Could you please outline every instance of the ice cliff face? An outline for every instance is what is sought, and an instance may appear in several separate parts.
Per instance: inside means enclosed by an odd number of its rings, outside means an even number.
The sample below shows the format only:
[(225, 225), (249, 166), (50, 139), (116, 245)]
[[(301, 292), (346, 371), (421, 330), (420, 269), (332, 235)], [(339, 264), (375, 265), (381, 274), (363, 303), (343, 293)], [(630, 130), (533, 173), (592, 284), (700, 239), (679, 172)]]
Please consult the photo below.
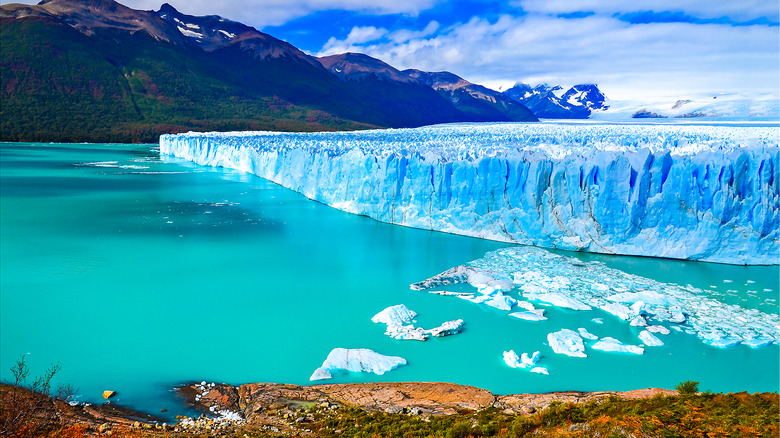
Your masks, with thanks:
[(444, 125), (413, 129), (331, 133), (190, 133), (160, 137), (161, 154), (177, 156), (203, 165), (222, 166), (250, 172), (342, 210), (400, 225), (551, 248), (621, 254), (689, 259), (738, 264), (780, 264), (780, 127), (762, 127), (655, 125), (482, 124), (478, 125)]

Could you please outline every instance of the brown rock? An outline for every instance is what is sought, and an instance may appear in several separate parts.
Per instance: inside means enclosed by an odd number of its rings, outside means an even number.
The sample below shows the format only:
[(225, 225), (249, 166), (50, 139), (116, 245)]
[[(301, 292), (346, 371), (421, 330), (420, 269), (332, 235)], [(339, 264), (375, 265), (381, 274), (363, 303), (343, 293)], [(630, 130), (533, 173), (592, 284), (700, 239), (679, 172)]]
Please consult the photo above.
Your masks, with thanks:
[(105, 390), (102, 395), (104, 399), (108, 399), (116, 394), (116, 392), (112, 390)]

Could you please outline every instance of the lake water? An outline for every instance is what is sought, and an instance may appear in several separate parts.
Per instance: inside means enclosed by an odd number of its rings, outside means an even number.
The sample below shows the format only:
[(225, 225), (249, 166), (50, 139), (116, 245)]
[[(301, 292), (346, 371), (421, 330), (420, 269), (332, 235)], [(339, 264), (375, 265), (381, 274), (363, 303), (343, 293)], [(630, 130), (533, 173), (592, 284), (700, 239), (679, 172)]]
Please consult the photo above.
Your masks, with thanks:
[[(547, 309), (548, 320), (535, 323), (508, 318), (504, 312), (460, 300), (409, 290), (409, 284), (478, 258), (507, 244), (383, 224), (329, 208), (257, 177), (233, 171), (160, 160), (154, 145), (52, 144), (0, 143), (0, 377), (10, 379), (9, 367), (23, 354), (35, 375), (57, 361), (63, 366), (58, 380), (74, 385), (81, 401), (102, 402), (101, 393), (108, 388), (119, 393), (112, 401), (153, 413), (167, 408), (170, 416), (185, 412), (171, 388), (185, 382), (206, 380), (235, 384), (264, 381), (309, 384), (308, 378), (334, 347), (365, 348), (406, 358), (409, 364), (381, 376), (352, 373), (337, 374), (329, 383), (384, 381), (442, 381), (479, 386), (500, 394), (565, 390), (627, 390), (648, 387), (672, 388), (683, 380), (699, 380), (701, 389), (715, 391), (778, 391), (780, 356), (777, 344), (755, 350), (742, 345), (723, 350), (704, 345), (696, 336), (674, 332), (661, 338), (666, 343), (637, 356), (588, 350), (587, 359), (555, 355), (546, 342), (546, 334), (564, 328), (585, 327), (597, 335), (636, 340), (636, 329), (605, 313)], [(585, 261), (599, 260), (612, 268), (664, 282), (691, 285), (720, 301), (777, 314), (780, 267), (751, 267), (561, 252)], [(467, 321), (462, 334), (423, 342), (394, 340), (383, 335), (384, 327), (369, 320), (383, 308), (402, 303), (418, 313), (418, 325), (428, 328), (458, 317)], [(510, 368), (502, 361), (503, 350), (541, 351), (550, 376)], [(605, 320), (601, 326), (590, 320), (598, 315)]]

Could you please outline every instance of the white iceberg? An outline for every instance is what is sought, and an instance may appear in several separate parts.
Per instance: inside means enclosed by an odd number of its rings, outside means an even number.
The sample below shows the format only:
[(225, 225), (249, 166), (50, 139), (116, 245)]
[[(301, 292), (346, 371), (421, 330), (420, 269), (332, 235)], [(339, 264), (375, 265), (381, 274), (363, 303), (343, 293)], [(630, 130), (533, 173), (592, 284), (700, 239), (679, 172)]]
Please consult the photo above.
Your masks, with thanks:
[(647, 325), (646, 330), (652, 333), (659, 333), (665, 335), (667, 335), (671, 333), (669, 329), (663, 326), (657, 325)]
[(593, 309), (591, 307), (578, 300), (559, 293), (524, 293), (524, 297), (529, 300), (536, 301), (540, 301), (558, 307), (584, 311)]
[(544, 315), (544, 309), (534, 309), (536, 310), (509, 313), (509, 316), (529, 321), (537, 321), (548, 320)]
[(612, 295), (607, 297), (607, 300), (623, 303), (633, 303), (642, 302), (643, 304), (668, 306), (677, 305), (678, 303), (674, 297), (651, 290), (644, 290), (646, 291), (632, 292), (626, 292)]
[(643, 354), (644, 350), (642, 347), (631, 345), (626, 345), (616, 339), (609, 337), (605, 337), (592, 345), (591, 348), (598, 350), (610, 352), (615, 352), (637, 354)]
[(624, 305), (619, 303), (609, 302), (601, 302), (598, 306), (600, 309), (605, 311), (616, 316), (621, 319), (626, 320), (631, 320), (631, 309)]
[(522, 353), (521, 357), (521, 361), (524, 367), (532, 367), (537, 364), (541, 357), (541, 352), (537, 351), (530, 356), (526, 353)]
[(401, 340), (414, 340), (425, 341), (429, 338), (430, 334), (429, 332), (421, 328), (417, 328), (412, 325), (388, 324), (385, 333), (386, 335), (394, 339)]
[(514, 307), (517, 302), (517, 300), (498, 291), (492, 291), (490, 294), (478, 295), (472, 297), (460, 296), (458, 297), (478, 304), (484, 304), (500, 310), (509, 311)]
[(513, 350), (503, 351), (503, 359), (507, 365), (513, 368), (522, 368), (523, 366), (520, 358)]
[(597, 340), (599, 337), (589, 332), (587, 329), (583, 328), (579, 328), (578, 331), (581, 337), (588, 340)]
[(409, 309), (403, 304), (388, 307), (375, 315), (371, 320), (375, 323), (383, 323), (389, 325), (393, 324), (400, 325), (411, 322), (417, 315), (417, 313)]
[(382, 375), (386, 372), (394, 369), (407, 363), (404, 358), (395, 356), (386, 356), (375, 352), (369, 349), (355, 349), (335, 348), (329, 354), (321, 366), (314, 371), (310, 378), (311, 381), (332, 378), (331, 372), (339, 370), (343, 370), (355, 372), (370, 372), (378, 375)]
[(550, 346), (555, 353), (568, 355), (574, 357), (588, 357), (584, 352), (584, 345), (582, 340), (578, 333), (568, 329), (562, 329), (560, 331), (548, 334), (547, 339)]
[(638, 336), (646, 346), (650, 347), (655, 346), (663, 346), (664, 344), (660, 339), (647, 330), (642, 330)]
[(465, 322), (461, 319), (456, 319), (458, 320), (447, 321), (442, 324), (438, 327), (433, 328), (425, 331), (435, 337), (440, 337), (447, 336), (460, 333)]
[(530, 371), (534, 373), (544, 374), (545, 375), (549, 375), (547, 368), (543, 367), (535, 367), (530, 370)]

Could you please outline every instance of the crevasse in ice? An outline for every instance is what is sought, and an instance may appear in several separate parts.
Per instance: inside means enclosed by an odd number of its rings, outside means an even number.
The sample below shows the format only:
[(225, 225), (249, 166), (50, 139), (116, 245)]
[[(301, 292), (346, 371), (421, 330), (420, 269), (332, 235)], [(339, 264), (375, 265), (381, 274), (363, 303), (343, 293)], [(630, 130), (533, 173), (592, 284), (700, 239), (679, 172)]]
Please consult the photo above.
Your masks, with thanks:
[(160, 152), (203, 164), (238, 169), (263, 177), (335, 208), (400, 225), (551, 248), (747, 264), (777, 264), (780, 259), (780, 146), (780, 127), (573, 124), (455, 124), (419, 128), (330, 133), (275, 133), (269, 132), (191, 133), (160, 136)]

